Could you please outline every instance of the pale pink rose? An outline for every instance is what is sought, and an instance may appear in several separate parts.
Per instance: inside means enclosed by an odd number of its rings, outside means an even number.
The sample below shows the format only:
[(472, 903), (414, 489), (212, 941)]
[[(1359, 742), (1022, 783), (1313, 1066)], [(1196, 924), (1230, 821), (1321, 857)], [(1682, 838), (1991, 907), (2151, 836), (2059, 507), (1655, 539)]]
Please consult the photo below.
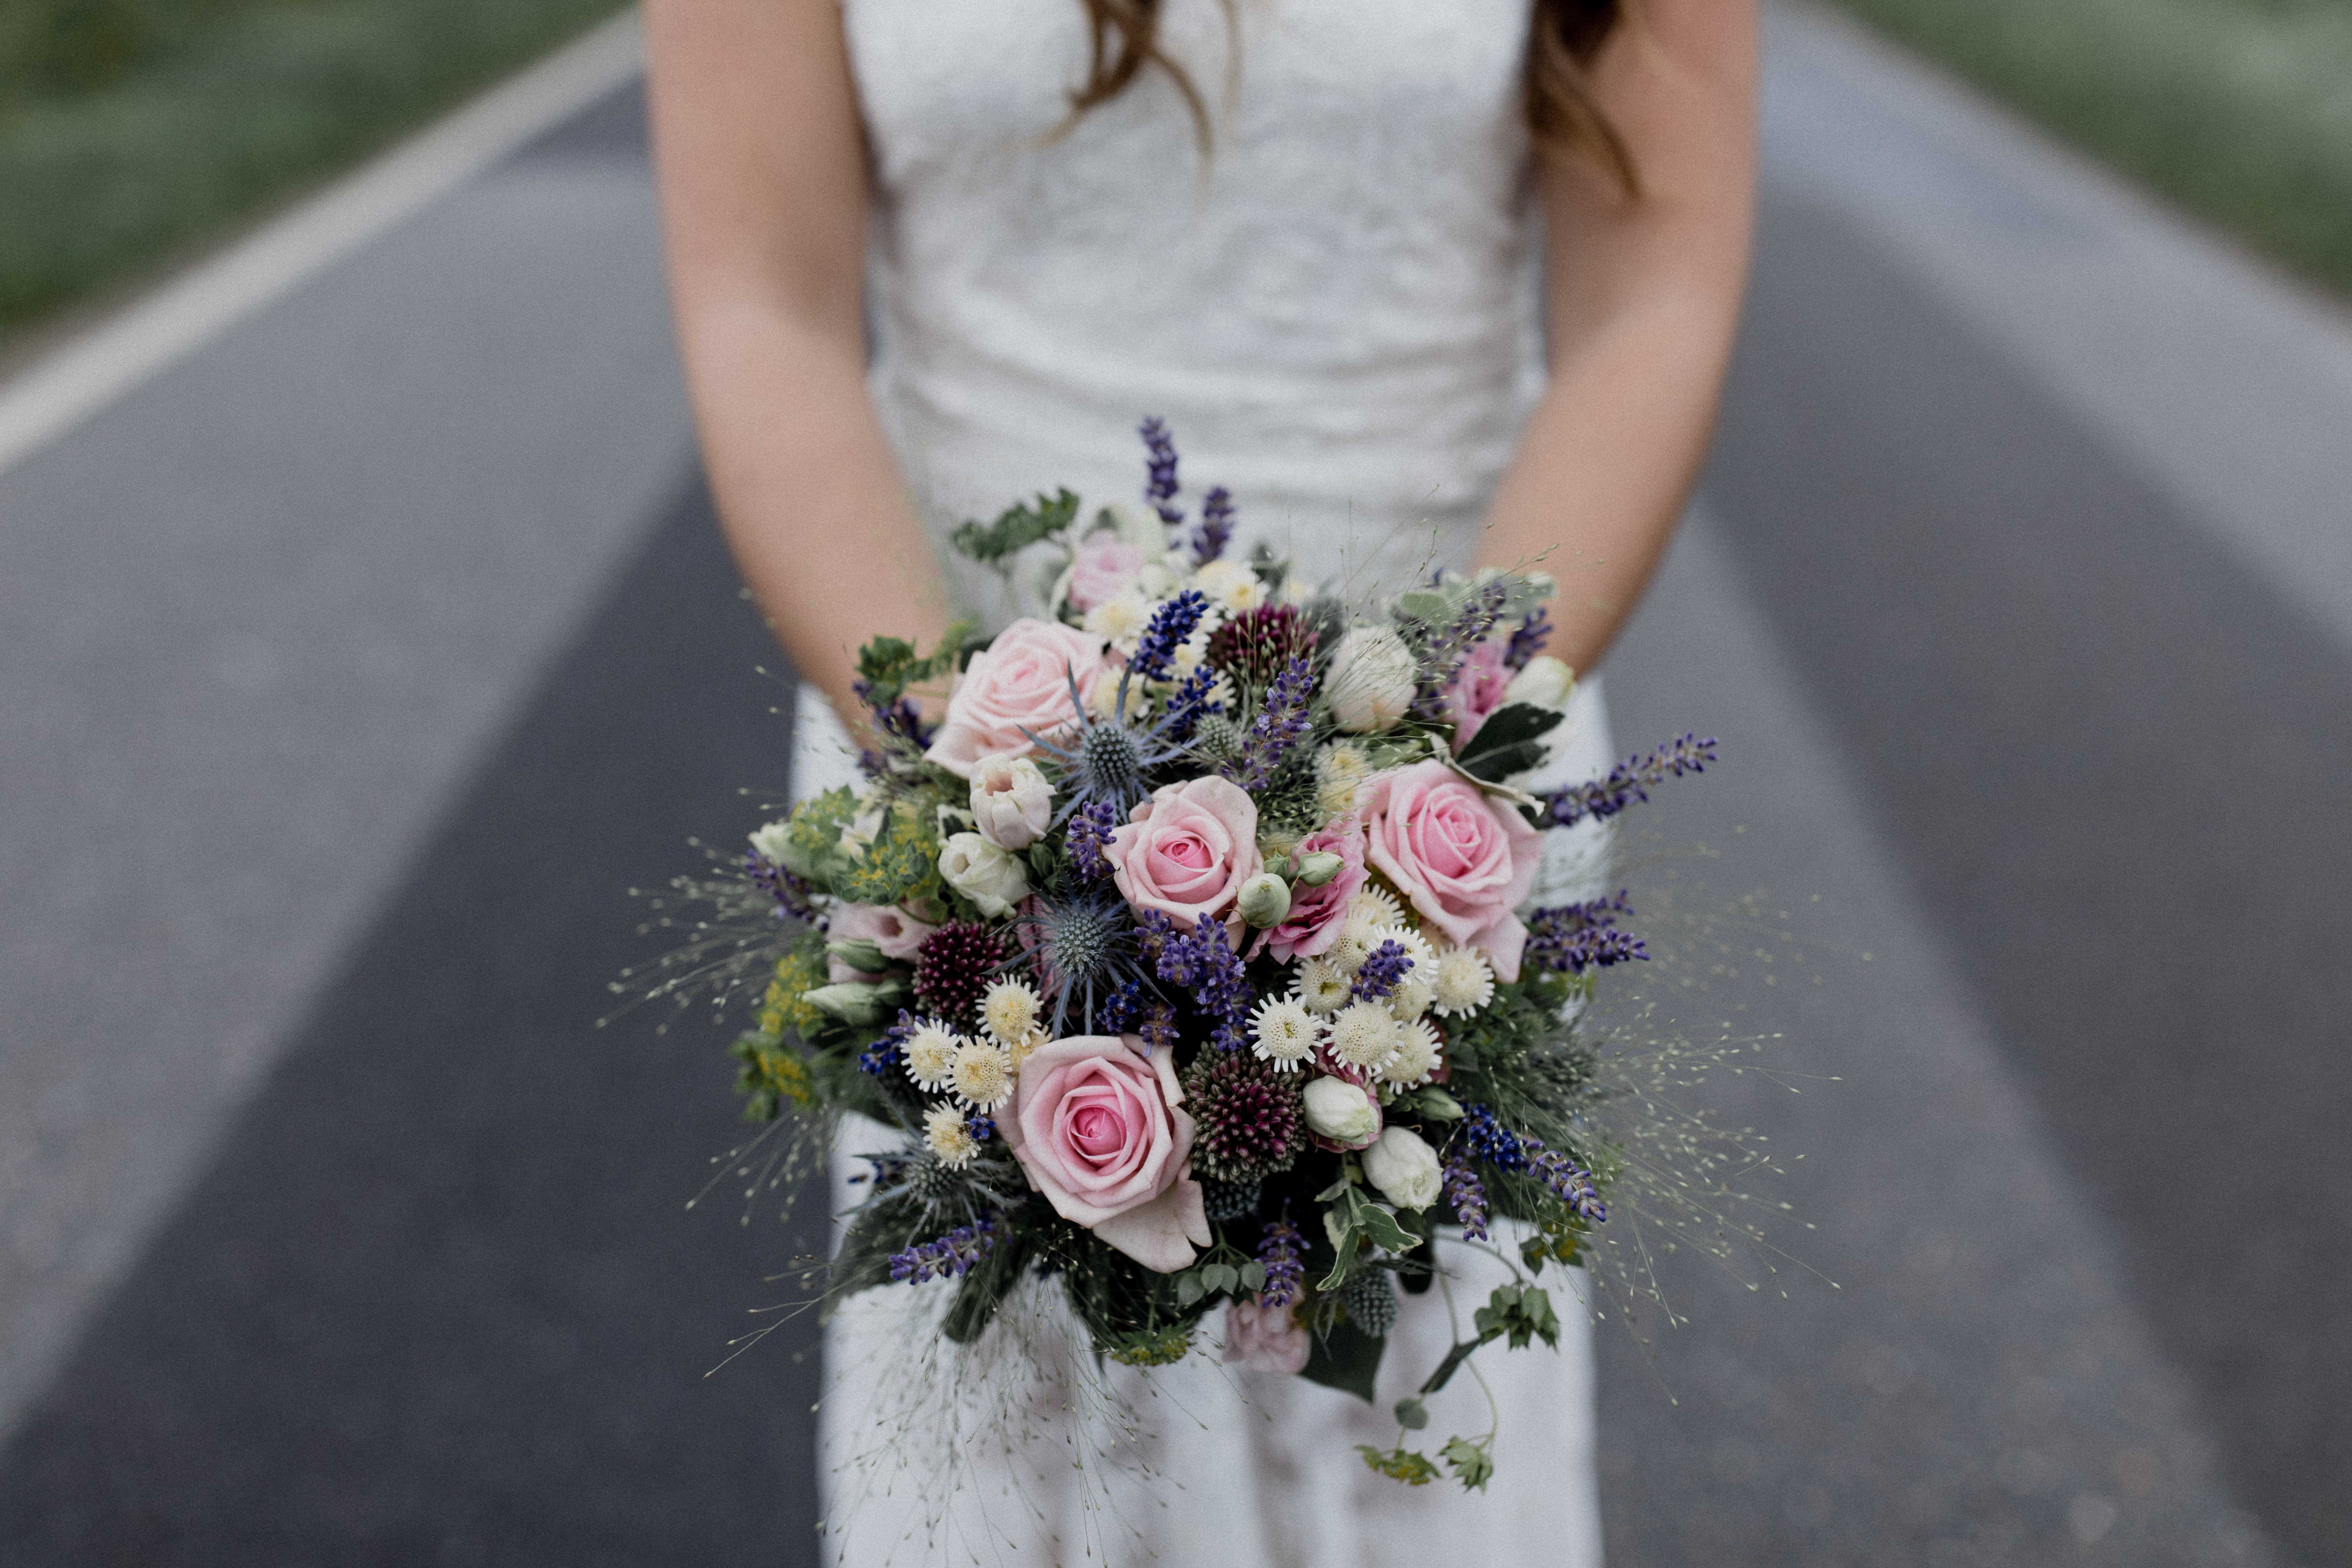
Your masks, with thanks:
[(1478, 947), (1488, 955), (1501, 981), (1516, 981), (1527, 931), (1514, 910), (1529, 896), (1540, 863), (1542, 837), (1511, 805), (1490, 797), (1434, 759), (1373, 777), (1363, 795), (1368, 860), (1391, 881), (1421, 915), (1455, 943)]
[(1188, 930), (1202, 918), (1218, 918), (1231, 910), (1242, 884), (1264, 869), (1256, 845), (1257, 810), (1250, 795), (1228, 779), (1208, 776), (1163, 786), (1134, 808), (1131, 822), (1118, 828), (1105, 852), (1113, 863), (1115, 883), (1132, 909), (1162, 910)]
[(1070, 691), (1074, 676), (1082, 700), (1104, 670), (1103, 639), (1054, 622), (1024, 617), (1013, 623), (960, 674), (941, 724), (926, 757), (968, 780), (982, 756), (1029, 754), (1036, 738), (1076, 721)]
[[(922, 941), (936, 930), (936, 926), (912, 918), (895, 907), (846, 904), (835, 906), (828, 920), (827, 933), (834, 941), (871, 940), (885, 958), (911, 963)], [(828, 959), (828, 980), (835, 984), (872, 978), (836, 957)]]
[(1255, 1372), (1297, 1374), (1305, 1367), (1311, 1349), (1309, 1336), (1290, 1306), (1266, 1307), (1255, 1300), (1234, 1300), (1228, 1308), (1223, 1360), (1227, 1363), (1240, 1362)]
[(1035, 763), (1029, 759), (998, 755), (982, 759), (971, 773), (970, 802), (978, 831), (992, 843), (1011, 852), (1024, 850), (1044, 835), (1053, 816), (1052, 787)]
[(1021, 1063), (1013, 1107), (997, 1122), (1034, 1188), (1045, 1195), (1061, 1216), (1097, 1234), (1103, 1241), (1156, 1272), (1171, 1273), (1192, 1266), (1198, 1247), (1212, 1245), (1201, 1184), (1190, 1175), (1188, 1160), (1196, 1130), (1192, 1116), (1178, 1108), (1182, 1099), (1171, 1050), (1144, 1056), (1137, 1037), (1073, 1037), (1040, 1046)]
[(1347, 902), (1365, 881), (1365, 838), (1360, 820), (1351, 816), (1305, 838), (1297, 846), (1298, 856), (1325, 852), (1340, 855), (1344, 863), (1340, 871), (1319, 888), (1293, 882), (1291, 906), (1284, 919), (1260, 934), (1250, 955), (1255, 958), (1269, 950), (1283, 963), (1321, 955), (1337, 941), (1345, 919)]
[(1133, 586), (1146, 562), (1142, 549), (1120, 537), (1116, 531), (1104, 529), (1088, 535), (1076, 550), (1067, 585), (1067, 600), (1081, 614), (1119, 595)]
[(1515, 673), (1504, 663), (1504, 645), (1489, 638), (1474, 647), (1463, 663), (1446, 694), (1447, 715), (1455, 727), (1451, 744), (1457, 755), (1477, 733), (1488, 717), (1503, 705)]

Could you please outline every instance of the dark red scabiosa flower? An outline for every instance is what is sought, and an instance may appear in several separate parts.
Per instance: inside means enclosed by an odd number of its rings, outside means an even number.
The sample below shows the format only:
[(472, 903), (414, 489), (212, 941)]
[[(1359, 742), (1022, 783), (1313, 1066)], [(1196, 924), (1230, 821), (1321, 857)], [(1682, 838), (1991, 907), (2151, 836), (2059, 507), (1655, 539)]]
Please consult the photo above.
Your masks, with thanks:
[(1184, 1076), (1185, 1106), (1198, 1125), (1192, 1154), (1199, 1174), (1226, 1183), (1250, 1183), (1289, 1169), (1307, 1142), (1300, 1091), (1249, 1052), (1203, 1051)]
[(1009, 956), (1000, 938), (981, 923), (955, 921), (940, 927), (923, 941), (917, 952), (914, 980), (916, 999), (925, 1012), (958, 1028), (970, 1027), (975, 1021), (977, 1006), (991, 982)]
[(1233, 676), (1238, 684), (1255, 689), (1268, 687), (1284, 672), (1292, 659), (1309, 656), (1318, 644), (1318, 634), (1296, 605), (1271, 604), (1235, 616), (1212, 634), (1206, 651), (1207, 662)]

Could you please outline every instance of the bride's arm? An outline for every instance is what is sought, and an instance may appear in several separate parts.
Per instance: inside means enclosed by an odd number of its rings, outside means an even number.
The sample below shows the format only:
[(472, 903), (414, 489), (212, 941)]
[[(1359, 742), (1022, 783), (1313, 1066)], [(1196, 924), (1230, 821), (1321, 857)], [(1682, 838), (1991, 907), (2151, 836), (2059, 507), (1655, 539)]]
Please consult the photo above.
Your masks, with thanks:
[(947, 623), (945, 589), (914, 507), (887, 448), (864, 383), (863, 252), (867, 192), (864, 148), (836, 0), (648, 0), (649, 102), (666, 226), (670, 281), (687, 378), (719, 513), (742, 571), (798, 672), (824, 690), (845, 719), (858, 712), (850, 689), (856, 647), (884, 629), (928, 644)]
[(1547, 285), (1550, 383), (1494, 501), (1480, 559), (1506, 567), (1538, 558), (1560, 583), (1551, 652), (1581, 671), (1598, 662), (1637, 601), (1664, 549), (1704, 456), (1738, 320), (1752, 223), (1758, 40), (1754, 0), (1654, 0), (1633, 7), (1588, 78), (1594, 100), (1622, 137), (1638, 172), (1640, 197), (1629, 200), (1598, 160), (1547, 160), (1541, 184), (1549, 226)]

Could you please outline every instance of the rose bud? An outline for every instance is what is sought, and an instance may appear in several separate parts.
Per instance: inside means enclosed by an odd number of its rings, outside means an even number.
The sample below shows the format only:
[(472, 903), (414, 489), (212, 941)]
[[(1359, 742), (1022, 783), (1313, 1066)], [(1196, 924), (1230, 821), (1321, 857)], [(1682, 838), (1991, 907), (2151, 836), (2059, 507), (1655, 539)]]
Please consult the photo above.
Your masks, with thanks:
[(1237, 908), (1245, 922), (1252, 927), (1262, 929), (1278, 924), (1287, 914), (1292, 904), (1289, 888), (1279, 876), (1270, 872), (1262, 872), (1243, 883), (1237, 898)]

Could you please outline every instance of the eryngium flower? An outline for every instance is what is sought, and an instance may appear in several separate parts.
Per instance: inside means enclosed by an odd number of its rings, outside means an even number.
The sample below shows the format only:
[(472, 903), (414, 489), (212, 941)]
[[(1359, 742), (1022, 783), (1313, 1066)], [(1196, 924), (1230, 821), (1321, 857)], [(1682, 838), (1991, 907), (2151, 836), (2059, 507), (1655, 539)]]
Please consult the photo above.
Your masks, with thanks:
[(1349, 1317), (1362, 1332), (1373, 1338), (1384, 1338), (1395, 1323), (1398, 1314), (1398, 1301), (1389, 1269), (1365, 1267), (1351, 1274), (1341, 1287), (1338, 1296)]
[(914, 984), (917, 999), (927, 1011), (955, 1025), (968, 1026), (975, 1021), (977, 1005), (1007, 956), (1000, 941), (988, 928), (976, 922), (957, 921), (945, 924), (923, 940), (917, 952)]
[(1307, 1142), (1299, 1090), (1250, 1054), (1203, 1051), (1184, 1077), (1185, 1104), (1197, 1122), (1192, 1155), (1196, 1173), (1223, 1182), (1249, 1183), (1289, 1169)]
[(1206, 647), (1206, 661), (1231, 676), (1238, 685), (1255, 689), (1269, 686), (1295, 658), (1307, 658), (1318, 645), (1318, 634), (1297, 607), (1287, 605), (1270, 605), (1244, 612), (1228, 620), (1211, 636)]

